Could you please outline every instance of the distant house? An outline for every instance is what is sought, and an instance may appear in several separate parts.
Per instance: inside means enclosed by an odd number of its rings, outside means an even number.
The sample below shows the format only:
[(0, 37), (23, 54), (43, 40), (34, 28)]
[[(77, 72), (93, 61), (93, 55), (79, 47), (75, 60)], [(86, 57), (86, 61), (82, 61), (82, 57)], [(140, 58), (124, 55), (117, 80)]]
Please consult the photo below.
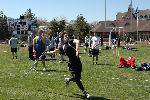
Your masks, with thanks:
[(10, 32), (18, 37), (21, 36), (26, 36), (30, 34), (31, 32), (31, 31), (35, 30), (36, 27), (34, 23), (36, 21), (25, 19), (24, 16), (20, 16), (20, 19), (18, 19), (8, 18), (7, 22), (8, 24), (8, 28), (9, 32)]
[[(121, 37), (122, 40), (125, 36), (129, 36), (131, 37), (135, 40), (139, 39), (146, 40), (149, 38), (150, 38), (150, 10), (146, 9), (148, 10), (139, 10), (137, 15), (137, 13), (132, 7), (131, 9), (131, 5), (129, 5), (128, 10), (127, 12), (121, 13), (119, 12), (116, 16), (116, 20), (114, 21), (101, 21), (91, 29), (91, 33), (95, 32), (100, 34), (105, 40), (108, 40), (110, 32), (111, 30), (112, 35), (117, 37)], [(146, 17), (141, 17), (141, 16), (145, 16)], [(137, 21), (137, 17), (138, 15), (138, 19)], [(114, 31), (113, 29), (114, 27)]]

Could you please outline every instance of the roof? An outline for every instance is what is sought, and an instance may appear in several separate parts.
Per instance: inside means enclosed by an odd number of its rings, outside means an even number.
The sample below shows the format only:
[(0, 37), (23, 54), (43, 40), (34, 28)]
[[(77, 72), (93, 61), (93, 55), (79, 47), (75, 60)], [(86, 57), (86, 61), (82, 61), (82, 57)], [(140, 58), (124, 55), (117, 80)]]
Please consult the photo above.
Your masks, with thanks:
[[(110, 32), (114, 27), (118, 28), (121, 27), (125, 30), (123, 31), (130, 32), (136, 32), (137, 30), (137, 21), (135, 20), (131, 21), (129, 20), (127, 21), (106, 21), (106, 22), (104, 21), (100, 21), (95, 27), (90, 30), (93, 32), (101, 32), (99, 33), (106, 32)], [(150, 32), (150, 20), (139, 20), (138, 23), (138, 31), (145, 32), (146, 31)], [(117, 29), (116, 31), (118, 31)]]

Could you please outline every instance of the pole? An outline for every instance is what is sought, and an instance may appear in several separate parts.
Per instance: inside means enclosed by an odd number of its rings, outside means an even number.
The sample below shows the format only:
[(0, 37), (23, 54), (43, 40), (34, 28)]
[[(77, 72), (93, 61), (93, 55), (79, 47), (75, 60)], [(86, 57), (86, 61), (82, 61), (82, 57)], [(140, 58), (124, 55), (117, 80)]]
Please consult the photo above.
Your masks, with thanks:
[(138, 16), (138, 11), (137, 14), (137, 42), (138, 40), (138, 19), (139, 21)]
[(106, 4), (106, 0), (105, 1), (105, 28), (106, 26), (106, 9), (107, 11), (106, 7), (107, 5)]
[(109, 47), (111, 47), (111, 40), (112, 36), (111, 38), (112, 32), (115, 28), (114, 28), (110, 31), (109, 38)]
[(132, 17), (132, 13), (133, 15), (132, 8), (132, 0), (131, 1), (131, 16), (130, 14), (131, 18), (131, 33), (133, 32), (132, 29), (132, 24), (133, 26), (132, 22), (133, 24)]
[(137, 21), (137, 41), (139, 40), (139, 36), (138, 38), (139, 32), (138, 33), (139, 24), (139, 20), (138, 15), (138, 11), (135, 13), (137, 13), (137, 17), (136, 15)]

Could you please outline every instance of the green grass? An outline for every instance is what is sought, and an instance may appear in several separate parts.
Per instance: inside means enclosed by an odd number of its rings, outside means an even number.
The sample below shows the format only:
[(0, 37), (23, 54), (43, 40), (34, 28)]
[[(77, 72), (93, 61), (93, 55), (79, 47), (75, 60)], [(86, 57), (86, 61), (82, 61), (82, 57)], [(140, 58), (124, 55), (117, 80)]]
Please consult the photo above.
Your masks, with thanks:
[[(46, 65), (48, 66), (49, 72), (42, 72), (42, 65), (40, 62), (37, 69), (40, 71), (34, 72), (30, 71), (30, 68), (33, 62), (28, 60), (28, 53), (27, 48), (21, 48), (19, 54), (19, 59), (12, 59), (11, 57), (10, 48), (6, 45), (0, 45), (0, 100), (82, 100), (81, 96), (82, 94), (74, 82), (68, 87), (65, 86), (64, 78), (68, 76), (69, 74), (67, 70), (67, 63), (59, 63), (58, 60), (54, 61), (46, 61)], [(122, 68), (120, 69), (116, 67), (119, 62), (119, 58), (116, 54), (112, 55), (112, 50), (102, 50), (99, 56), (99, 65), (92, 65), (92, 58), (88, 57), (88, 55), (83, 53), (83, 48), (81, 48), (81, 60), (83, 64), (82, 81), (86, 89), (91, 95), (91, 100), (108, 100), (106, 99), (115, 100), (150, 100), (150, 71), (143, 71), (139, 72), (129, 68)], [(147, 62), (145, 63), (150, 63), (150, 46), (138, 46), (138, 51), (132, 51), (120, 49), (120, 54), (126, 58), (130, 55), (134, 56), (136, 60), (136, 64), (142, 63)]]

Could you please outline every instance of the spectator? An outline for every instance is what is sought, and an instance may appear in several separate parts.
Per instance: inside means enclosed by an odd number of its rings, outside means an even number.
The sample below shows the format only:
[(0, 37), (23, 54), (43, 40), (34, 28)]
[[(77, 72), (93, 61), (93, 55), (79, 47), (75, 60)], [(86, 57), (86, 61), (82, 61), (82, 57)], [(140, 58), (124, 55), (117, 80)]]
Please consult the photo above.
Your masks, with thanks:
[(46, 48), (46, 40), (44, 36), (44, 31), (40, 29), (38, 32), (38, 36), (35, 37), (33, 41), (33, 51), (35, 54), (35, 65), (32, 69), (32, 70), (36, 70), (36, 69), (38, 62), (37, 60), (42, 60), (43, 68), (44, 66), (43, 71), (46, 71), (47, 69), (45, 65), (45, 60), (46, 56), (43, 54)]
[[(92, 46), (91, 44), (92, 50), (93, 64), (95, 64), (93, 63), (97, 64), (99, 52), (100, 42), (100, 37), (96, 36), (96, 33), (94, 33), (94, 35), (91, 40), (92, 42)], [(95, 59), (96, 57), (96, 61)]]
[(16, 59), (17, 59), (17, 49), (18, 39), (14, 37), (16, 36), (14, 34), (9, 41), (10, 47), (11, 45), (11, 49), (13, 60), (15, 55)]
[(28, 46), (29, 56), (29, 60), (34, 60), (33, 55), (33, 42), (34, 36), (32, 32), (28, 37)]

